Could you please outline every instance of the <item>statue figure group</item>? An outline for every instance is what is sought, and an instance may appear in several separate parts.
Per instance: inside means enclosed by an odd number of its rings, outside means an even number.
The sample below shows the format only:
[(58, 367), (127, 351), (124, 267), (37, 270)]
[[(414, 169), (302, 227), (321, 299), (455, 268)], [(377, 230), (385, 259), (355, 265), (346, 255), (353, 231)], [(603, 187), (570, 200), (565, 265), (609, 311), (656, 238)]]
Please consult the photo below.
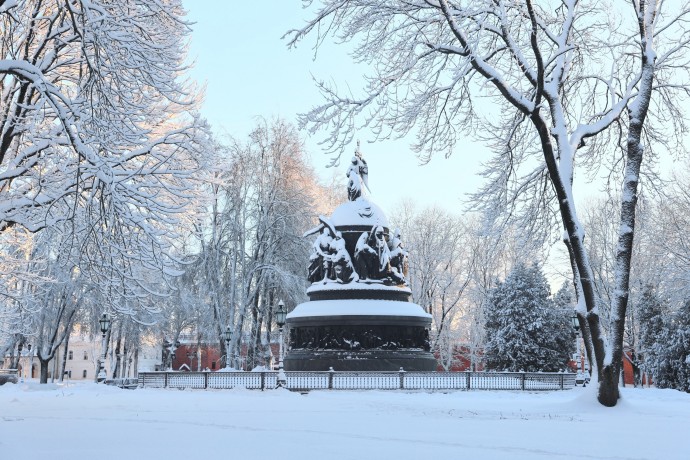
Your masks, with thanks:
[(344, 240), (340, 232), (334, 232), (327, 226), (323, 226), (320, 234), (315, 241), (312, 248), (312, 252), (308, 269), (308, 281), (313, 282), (332, 280), (342, 283), (348, 283), (359, 279), (353, 265)]
[[(384, 228), (380, 225), (374, 225), (370, 231), (361, 232), (354, 249), (354, 263), (347, 249), (345, 240), (342, 235), (327, 218), (319, 215), (320, 226), (306, 232), (304, 236), (320, 232), (313, 245), (308, 268), (308, 279), (311, 283), (333, 281), (344, 284), (361, 280), (379, 280), (385, 283), (398, 284), (405, 284), (408, 273), (408, 253), (403, 249), (399, 229), (395, 230), (392, 237), (386, 239)], [(360, 146), (358, 140), (356, 151), (347, 172), (348, 182), (348, 196), (351, 202), (362, 196), (362, 184), (368, 187), (368, 167), (360, 152)]]
[(400, 232), (397, 228), (388, 242), (385, 238), (383, 226), (374, 226), (371, 231), (362, 232), (357, 241), (354, 252), (354, 264), (347, 250), (344, 238), (340, 232), (335, 232), (328, 226), (324, 224), (319, 235), (314, 242), (308, 270), (308, 281), (313, 282), (326, 281), (330, 280), (345, 284), (355, 281), (364, 280), (380, 280), (397, 284), (405, 284), (408, 273), (408, 253), (403, 248), (400, 238)]
[(372, 279), (389, 280), (396, 284), (405, 284), (407, 275), (408, 253), (403, 249), (400, 237), (400, 231), (396, 229), (393, 237), (386, 241), (383, 227), (377, 226), (370, 232), (363, 232), (360, 236), (355, 247), (355, 269), (361, 279)]

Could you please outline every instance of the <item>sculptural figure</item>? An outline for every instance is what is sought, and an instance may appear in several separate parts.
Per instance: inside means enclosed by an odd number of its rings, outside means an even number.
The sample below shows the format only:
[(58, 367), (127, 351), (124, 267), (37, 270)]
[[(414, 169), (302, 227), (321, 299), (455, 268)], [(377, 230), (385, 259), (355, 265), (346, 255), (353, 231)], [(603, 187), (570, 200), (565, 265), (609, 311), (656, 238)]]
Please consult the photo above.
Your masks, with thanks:
[(346, 248), (346, 245), (341, 233), (337, 231), (335, 238), (329, 243), (329, 253), (328, 258), (330, 263), (329, 268), (328, 278), (343, 283), (348, 283), (359, 280), (359, 277), (355, 271), (349, 254)]
[(308, 280), (313, 283), (325, 279), (330, 269), (330, 259), (328, 256), (329, 250), (329, 246), (333, 238), (329, 227), (325, 226), (322, 229), (320, 234), (314, 242), (312, 249), (312, 253), (310, 256), (308, 270)]
[(373, 247), (376, 252), (378, 260), (378, 269), (379, 275), (386, 275), (390, 270), (390, 253), (384, 234), (384, 229), (380, 226), (376, 226), (372, 233), (374, 237), (373, 240), (374, 245)]
[(348, 177), (348, 184), (347, 188), (348, 192), (348, 197), (350, 201), (354, 201), (362, 195), (362, 184), (368, 187), (368, 166), (366, 162), (363, 158), (359, 149), (359, 142), (358, 140), (355, 154), (352, 158), (351, 163), (345, 175)]
[(401, 239), (401, 234), (400, 230), (396, 228), (388, 243), (390, 254), (390, 262), (392, 270), (396, 272), (403, 280), (407, 280), (409, 267), (408, 258), (408, 252), (403, 247)]
[(361, 279), (370, 279), (377, 272), (378, 260), (378, 256), (375, 250), (369, 245), (370, 236), (370, 232), (363, 232), (358, 239), (355, 248), (354, 256), (355, 258), (355, 269)]

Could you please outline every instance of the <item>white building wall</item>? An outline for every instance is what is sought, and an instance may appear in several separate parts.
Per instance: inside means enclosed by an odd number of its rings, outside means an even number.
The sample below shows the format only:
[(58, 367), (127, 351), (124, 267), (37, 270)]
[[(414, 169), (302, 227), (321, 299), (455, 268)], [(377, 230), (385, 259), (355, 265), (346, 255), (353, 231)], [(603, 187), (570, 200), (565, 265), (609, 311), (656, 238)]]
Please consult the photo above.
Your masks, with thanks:
[[(97, 362), (102, 352), (101, 336), (90, 339), (86, 336), (72, 334), (68, 346), (68, 353), (65, 368), (64, 380), (95, 380), (97, 371)], [(139, 372), (160, 370), (162, 361), (162, 346), (154, 340), (147, 340), (139, 349), (137, 353), (133, 349), (128, 351), (126, 359), (125, 378), (135, 378)], [(34, 370), (33, 377), (30, 371), (30, 355), (25, 348), (19, 361), (20, 377), (25, 378), (40, 378), (40, 363), (34, 353), (33, 366)], [(55, 358), (51, 361), (49, 379), (53, 378), (53, 369), (55, 369), (55, 379), (59, 381), (59, 373), (62, 366), (64, 349), (64, 344), (57, 350)], [(112, 375), (111, 369), (115, 367), (117, 359), (111, 343), (104, 365), (109, 379)], [(10, 358), (7, 354), (1, 361), (4, 368), (9, 366)]]

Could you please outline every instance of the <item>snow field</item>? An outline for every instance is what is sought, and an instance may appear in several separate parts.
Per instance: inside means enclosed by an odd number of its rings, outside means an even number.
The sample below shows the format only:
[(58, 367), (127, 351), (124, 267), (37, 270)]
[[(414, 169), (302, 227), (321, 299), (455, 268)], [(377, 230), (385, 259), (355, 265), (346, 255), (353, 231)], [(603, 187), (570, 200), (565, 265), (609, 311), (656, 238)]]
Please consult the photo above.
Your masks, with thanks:
[(614, 408), (605, 408), (596, 403), (592, 388), (553, 392), (469, 391), (438, 393), (387, 391), (314, 391), (304, 395), (287, 391), (138, 389), (126, 390), (89, 383), (39, 385), (34, 382), (0, 386), (0, 458), (113, 459), (125, 458), (176, 459), (180, 458), (284, 459), (461, 459), (690, 459), (690, 395), (672, 390), (623, 389), (623, 400)]

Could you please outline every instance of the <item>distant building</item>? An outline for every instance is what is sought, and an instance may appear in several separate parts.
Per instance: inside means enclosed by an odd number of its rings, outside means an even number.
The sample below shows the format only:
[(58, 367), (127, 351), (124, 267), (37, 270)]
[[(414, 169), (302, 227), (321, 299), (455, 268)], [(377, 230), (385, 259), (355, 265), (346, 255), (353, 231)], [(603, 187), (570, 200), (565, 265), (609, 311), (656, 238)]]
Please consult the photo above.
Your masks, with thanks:
[[(65, 366), (64, 379), (77, 380), (95, 380), (97, 372), (97, 363), (102, 353), (100, 336), (91, 338), (87, 335), (73, 333), (68, 343), (67, 356), (64, 355), (64, 344), (59, 347), (54, 358), (49, 365), (49, 379), (58, 381), (64, 360)], [(111, 343), (104, 365), (108, 378), (112, 378), (112, 372), (119, 360), (124, 362), (124, 372), (121, 367), (118, 371), (118, 377), (136, 378), (139, 372), (160, 370), (162, 366), (162, 353), (161, 346), (154, 340), (143, 340), (141, 345), (133, 350), (128, 350), (126, 356), (117, 356)], [(25, 345), (18, 366), (20, 378), (40, 378), (40, 363), (33, 348), (30, 353)], [(12, 357), (7, 353), (3, 358), (2, 367), (9, 367)]]

